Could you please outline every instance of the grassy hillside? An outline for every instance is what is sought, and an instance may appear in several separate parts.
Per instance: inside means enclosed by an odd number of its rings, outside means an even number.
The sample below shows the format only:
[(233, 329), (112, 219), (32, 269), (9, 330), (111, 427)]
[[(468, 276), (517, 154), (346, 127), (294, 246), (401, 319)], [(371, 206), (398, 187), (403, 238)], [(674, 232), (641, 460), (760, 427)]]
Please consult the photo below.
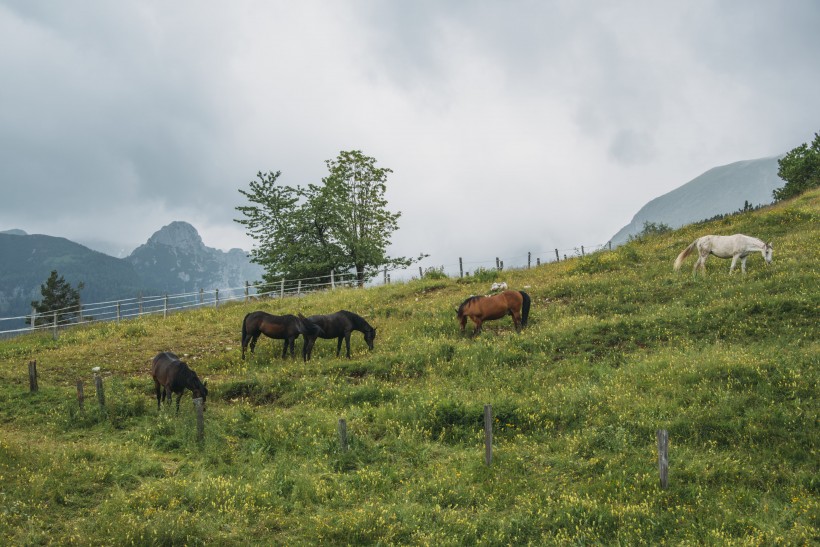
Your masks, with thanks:
[[(476, 544), (623, 543), (802, 544), (820, 539), (818, 428), (818, 311), (820, 307), (820, 191), (794, 201), (626, 245), (615, 250), (526, 271), (503, 272), (496, 278), (529, 293), (533, 300), (530, 327), (516, 335), (509, 318), (489, 323), (474, 341), (460, 336), (453, 309), (468, 295), (487, 293), (491, 280), (425, 280), (365, 290), (343, 290), (296, 299), (274, 300), (67, 330), (55, 343), (47, 333), (0, 342), (0, 542), (7, 544)], [(359, 332), (353, 336), (353, 360), (335, 358), (335, 342), (318, 340), (311, 363), (278, 359), (282, 342), (262, 339), (253, 359), (239, 360), (239, 322), (248, 311), (327, 313), (343, 308), (361, 313), (379, 330), (374, 352), (368, 352)], [(179, 416), (165, 409), (158, 413), (148, 372), (150, 358), (161, 349), (178, 352), (210, 385), (204, 445), (196, 444), (194, 407), (186, 394)], [(728, 275), (729, 261), (709, 259), (707, 277), (692, 280), (690, 258), (680, 273), (671, 272), (674, 257), (698, 235), (739, 232), (774, 241), (775, 262), (766, 269), (759, 254), (748, 260), (748, 275)], [(667, 428), (670, 438), (670, 487), (663, 491), (658, 484), (655, 430)], [(490, 467), (483, 465), (483, 404), (492, 403), (495, 417), (494, 460)], [(91, 367), (101, 366), (107, 391), (104, 413), (94, 401)], [(38, 360), (40, 392), (29, 394), (26, 364)], [(347, 422), (351, 449), (341, 452), (335, 427), (342, 416)], [(74, 384), (85, 379), (86, 410), (79, 413)]]

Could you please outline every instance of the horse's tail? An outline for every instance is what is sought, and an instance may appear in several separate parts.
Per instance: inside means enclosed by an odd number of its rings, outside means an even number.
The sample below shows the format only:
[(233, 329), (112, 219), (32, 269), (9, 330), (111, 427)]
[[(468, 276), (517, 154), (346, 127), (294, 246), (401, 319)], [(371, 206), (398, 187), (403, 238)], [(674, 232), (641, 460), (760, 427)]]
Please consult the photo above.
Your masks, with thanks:
[(519, 291), (521, 295), (523, 300), (522, 304), (521, 319), (521, 323), (522, 327), (527, 326), (529, 313), (531, 302), (530, 296), (524, 291)]
[(244, 347), (247, 334), (246, 321), (250, 313), (249, 313), (243, 318), (242, 322), (241, 333), (241, 343), (243, 347)]
[(685, 249), (678, 255), (674, 263), (674, 271), (678, 271), (680, 268), (684, 259), (689, 256), (695, 247), (698, 240), (695, 240)]

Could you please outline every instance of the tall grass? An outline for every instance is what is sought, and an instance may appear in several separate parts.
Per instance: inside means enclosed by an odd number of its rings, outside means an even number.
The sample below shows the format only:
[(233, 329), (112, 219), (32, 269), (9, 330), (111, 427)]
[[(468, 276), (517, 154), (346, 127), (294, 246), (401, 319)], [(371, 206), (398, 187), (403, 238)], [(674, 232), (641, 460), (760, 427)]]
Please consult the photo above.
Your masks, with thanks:
[[(818, 541), (818, 347), (820, 191), (776, 206), (637, 240), (616, 249), (524, 271), (484, 272), (461, 280), (432, 275), (417, 281), (364, 290), (347, 289), (300, 298), (228, 305), (172, 315), (72, 328), (55, 341), (48, 335), (28, 335), (0, 342), (0, 537), (3, 544), (518, 544), (613, 543), (806, 544)], [(335, 358), (335, 341), (318, 341), (310, 363), (279, 359), (281, 342), (262, 339), (253, 358), (240, 360), (239, 329), (242, 316), (258, 307), (273, 313), (356, 311), (379, 329), (374, 352), (368, 352), (360, 334), (354, 334), (352, 360)], [(711, 258), (704, 278), (672, 272), (674, 256), (699, 235), (737, 232), (774, 240), (775, 260), (767, 269), (759, 256), (749, 258), (748, 275), (728, 275), (728, 262)], [(179, 414), (157, 407), (148, 371), (151, 357), (163, 349), (177, 352), (209, 383), (205, 442), (198, 445), (193, 407), (187, 394)], [(454, 309), (467, 295), (486, 292), (495, 279), (526, 291), (534, 298), (529, 328), (516, 335), (509, 319), (488, 323), (480, 336), (472, 340), (459, 335)], [(670, 433), (670, 487), (659, 489), (654, 437), (660, 427)], [(483, 404), (494, 410), (494, 460), (489, 468), (483, 462)], [(102, 410), (94, 400), (91, 367), (102, 367), (107, 405)], [(28, 394), (27, 361), (37, 358), (41, 391)], [(348, 422), (349, 450), (341, 451), (335, 426), (342, 416)], [(87, 401), (80, 412), (74, 385), (85, 379)]]

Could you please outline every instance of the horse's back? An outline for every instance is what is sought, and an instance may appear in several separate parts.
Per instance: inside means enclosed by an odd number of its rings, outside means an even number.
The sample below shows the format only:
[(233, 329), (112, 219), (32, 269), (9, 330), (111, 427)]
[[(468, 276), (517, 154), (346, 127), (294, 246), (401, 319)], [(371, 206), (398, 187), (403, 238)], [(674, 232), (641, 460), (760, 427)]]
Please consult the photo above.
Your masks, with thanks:
[(345, 334), (345, 332), (351, 330), (353, 325), (350, 315), (356, 315), (345, 310), (341, 310), (332, 314), (318, 315), (313, 315), (306, 318), (309, 321), (319, 326), (322, 332), (315, 335), (327, 339), (336, 338)]
[(151, 374), (153, 378), (163, 384), (166, 384), (169, 380), (173, 381), (173, 376), (175, 376), (178, 370), (182, 368), (187, 368), (173, 352), (160, 352), (153, 358)]

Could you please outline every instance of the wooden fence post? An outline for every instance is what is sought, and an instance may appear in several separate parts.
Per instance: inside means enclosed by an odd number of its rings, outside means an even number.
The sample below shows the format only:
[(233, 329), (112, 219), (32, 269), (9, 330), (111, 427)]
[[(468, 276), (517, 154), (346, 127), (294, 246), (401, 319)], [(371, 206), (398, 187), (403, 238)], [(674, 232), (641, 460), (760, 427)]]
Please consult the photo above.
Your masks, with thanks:
[(283, 298), (284, 296), (284, 291), (285, 279), (283, 278), (281, 279), (280, 290), (280, 298)]
[(495, 262), (496, 260), (496, 269), (499, 270), (500, 270), (500, 262), (499, 257), (496, 257)]
[(560, 262), (560, 258), (558, 249), (555, 249), (556, 258), (556, 262)]
[(102, 378), (99, 372), (95, 372), (94, 378), (98, 402), (103, 411), (105, 407), (105, 398)]
[(536, 266), (539, 267), (541, 265), (540, 258), (539, 256), (536, 261)]
[(383, 278), (383, 283), (386, 284), (387, 284), (387, 267), (384, 267), (383, 274), (384, 280)]
[(116, 312), (117, 322), (119, 323), (121, 319), (121, 305), (119, 301), (118, 300), (116, 307)]
[(657, 430), (656, 434), (657, 438), (659, 472), (660, 476), (660, 484), (662, 489), (666, 489), (668, 486), (668, 430)]
[(194, 398), (193, 400), (195, 407), (196, 412), (197, 428), (197, 442), (201, 444), (204, 440), (204, 407), (202, 398)]
[(492, 408), (490, 404), (484, 404), (484, 426), (485, 448), (485, 464), (490, 467), (492, 460)]
[(28, 362), (28, 365), (30, 392), (36, 392), (39, 390), (36, 365), (36, 360)]
[(77, 393), (77, 397), (79, 405), (80, 411), (84, 410), (84, 388), (82, 380), (77, 380), (76, 385)]
[(343, 452), (346, 452), (348, 449), (348, 442), (346, 421), (343, 417), (338, 420), (338, 432), (340, 447)]
[(36, 309), (33, 305), (31, 309), (32, 310), (31, 319), (31, 330), (33, 331), (35, 330), (36, 320)]
[(335, 290), (335, 270), (332, 269), (330, 273), (331, 290)]
[(423, 277), (423, 271), (421, 266), (419, 266), (419, 279), (422, 279)]
[(82, 304), (80, 300), (78, 298), (78, 323), (82, 323), (83, 321)]
[(459, 257), (459, 266), (460, 278), (464, 278), (463, 265), (462, 257)]
[(204, 288), (200, 288), (199, 295), (199, 305), (201, 306), (204, 302)]
[(215, 290), (215, 298), (214, 307), (217, 308), (218, 308), (219, 304), (219, 290), (217, 287)]
[(499, 271), (503, 271), (504, 267), (504, 262), (502, 261), (500, 261), (500, 264)]
[(584, 246), (582, 244), (581, 246), (581, 252), (582, 256), (585, 256)]
[(612, 249), (612, 244), (611, 239), (608, 243), (609, 250), (611, 251)]
[(138, 297), (138, 312), (140, 317), (142, 316), (143, 312), (143, 299), (142, 292), (139, 292)]
[(531, 267), (531, 252), (528, 252), (528, 256), (527, 269), (530, 269)]
[(57, 312), (53, 312), (53, 340), (57, 340), (58, 336), (57, 328)]
[(246, 279), (245, 284), (244, 296), (245, 295), (244, 301), (247, 302), (249, 301), (249, 283)]
[(164, 298), (164, 302), (163, 317), (166, 318), (167, 318), (168, 306), (168, 297), (167, 293), (165, 293)]

